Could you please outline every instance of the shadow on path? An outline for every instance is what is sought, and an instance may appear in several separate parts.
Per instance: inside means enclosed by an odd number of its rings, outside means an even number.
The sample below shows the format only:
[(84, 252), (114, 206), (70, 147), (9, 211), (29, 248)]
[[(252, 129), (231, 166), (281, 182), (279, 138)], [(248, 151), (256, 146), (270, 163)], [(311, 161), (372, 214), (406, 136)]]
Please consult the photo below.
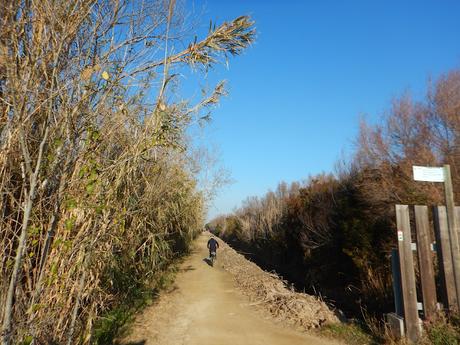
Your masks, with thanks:
[(189, 266), (179, 269), (179, 272), (186, 272), (191, 271), (197, 269), (191, 265), (187, 265)]
[(202, 260), (207, 263), (210, 267), (213, 267), (212, 261), (207, 257)]

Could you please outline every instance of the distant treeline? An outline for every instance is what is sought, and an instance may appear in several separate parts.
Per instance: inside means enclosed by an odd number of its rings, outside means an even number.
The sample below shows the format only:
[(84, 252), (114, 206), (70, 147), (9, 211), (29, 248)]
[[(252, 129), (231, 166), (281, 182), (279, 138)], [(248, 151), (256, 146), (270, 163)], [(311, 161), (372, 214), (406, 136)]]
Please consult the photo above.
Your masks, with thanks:
[(455, 70), (442, 76), (434, 83), (430, 84), (425, 99), (416, 101), (407, 93), (395, 99), (378, 124), (372, 125), (362, 121), (354, 155), (347, 161), (338, 162), (336, 174), (323, 174), (311, 177), (306, 182), (280, 183), (275, 191), (269, 191), (265, 196), (248, 198), (233, 214), (219, 216), (206, 225), (209, 229), (250, 255), (252, 259), (266, 268), (275, 270), (301, 289), (322, 295), (349, 314), (359, 316), (363, 309), (373, 313), (393, 311), (393, 297), (389, 251), (396, 246), (394, 205), (398, 203), (409, 204), (443, 204), (442, 186), (430, 183), (414, 182), (412, 176), (412, 165), (438, 166), (447, 163), (451, 165), (457, 202), (460, 196), (460, 72)]

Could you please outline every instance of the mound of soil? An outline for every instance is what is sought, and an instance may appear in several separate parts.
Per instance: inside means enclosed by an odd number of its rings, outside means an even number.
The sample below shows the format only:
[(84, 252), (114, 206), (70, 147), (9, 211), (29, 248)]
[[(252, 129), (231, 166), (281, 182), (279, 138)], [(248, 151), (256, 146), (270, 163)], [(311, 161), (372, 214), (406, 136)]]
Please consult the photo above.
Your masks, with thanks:
[(260, 305), (271, 313), (277, 320), (284, 321), (306, 330), (319, 327), (328, 323), (335, 323), (339, 321), (335, 314), (323, 301), (316, 297), (303, 293), (299, 293), (288, 287), (288, 283), (276, 274), (264, 271), (255, 264), (237, 252), (220, 239), (220, 247), (218, 260), (222, 265), (224, 269), (231, 273), (243, 293), (248, 296), (252, 303)]

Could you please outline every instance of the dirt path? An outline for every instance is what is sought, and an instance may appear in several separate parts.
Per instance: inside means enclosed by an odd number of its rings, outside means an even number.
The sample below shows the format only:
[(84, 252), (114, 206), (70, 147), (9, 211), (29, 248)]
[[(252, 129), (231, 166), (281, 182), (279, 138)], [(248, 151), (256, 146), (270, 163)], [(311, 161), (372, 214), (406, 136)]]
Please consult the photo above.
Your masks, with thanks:
[(202, 234), (195, 244), (195, 248), (192, 254), (182, 265), (176, 279), (173, 291), (162, 296), (158, 303), (146, 309), (136, 320), (128, 337), (120, 342), (124, 345), (238, 345), (310, 345), (317, 345), (338, 344), (331, 341), (310, 336), (293, 330), (276, 323), (249, 304), (247, 298), (238, 291), (230, 274), (222, 269), (218, 259), (214, 267), (210, 267), (203, 259), (208, 255), (206, 247), (208, 235)]

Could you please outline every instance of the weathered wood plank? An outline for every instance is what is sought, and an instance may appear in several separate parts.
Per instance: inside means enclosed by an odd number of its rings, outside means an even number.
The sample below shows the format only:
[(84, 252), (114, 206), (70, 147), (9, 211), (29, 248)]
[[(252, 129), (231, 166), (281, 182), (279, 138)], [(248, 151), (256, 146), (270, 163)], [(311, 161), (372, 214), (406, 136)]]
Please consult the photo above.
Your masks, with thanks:
[(432, 241), (431, 239), (428, 214), (428, 206), (414, 206), (415, 213), (417, 244), (417, 251), (419, 263), (423, 303), (424, 315), (427, 320), (434, 319), (436, 312), (436, 307), (437, 299), (436, 295), (435, 278), (433, 263), (433, 257), (430, 246)]
[[(460, 224), (460, 206), (456, 206), (455, 209), (455, 215), (457, 218), (457, 224)], [(460, 240), (460, 226), (459, 229), (457, 230), (459, 230), (458, 235)]]
[(411, 234), (409, 213), (409, 209), (407, 205), (396, 205), (396, 212), (398, 243), (398, 249), (400, 258), (401, 280), (404, 303), (404, 316), (408, 339), (412, 342), (416, 342), (419, 338), (420, 334), (420, 327), (417, 306), (417, 302), (415, 278), (413, 255), (411, 245)]
[(395, 308), (395, 315), (402, 317), (404, 312), (403, 309), (403, 301), (401, 285), (401, 276), (400, 267), (399, 260), (400, 262), (399, 254), (397, 249), (392, 249), (391, 256), (391, 263), (393, 283), (394, 300)]
[(445, 307), (447, 307), (449, 311), (455, 312), (458, 310), (458, 306), (455, 282), (453, 273), (452, 258), (449, 233), (448, 228), (447, 214), (445, 206), (433, 206), (433, 215), (438, 254), (439, 265), (442, 278), (441, 282), (443, 286), (442, 297), (442, 301)]
[[(445, 179), (445, 192), (447, 215), (449, 233), (451, 250), (454, 280), (456, 289), (457, 301), (458, 303), (460, 300), (460, 256), (459, 235), (458, 237), (459, 229), (457, 219), (455, 215), (455, 210), (453, 188), (451, 176), (450, 165), (444, 165)], [(460, 306), (457, 305), (458, 310), (460, 310)]]

